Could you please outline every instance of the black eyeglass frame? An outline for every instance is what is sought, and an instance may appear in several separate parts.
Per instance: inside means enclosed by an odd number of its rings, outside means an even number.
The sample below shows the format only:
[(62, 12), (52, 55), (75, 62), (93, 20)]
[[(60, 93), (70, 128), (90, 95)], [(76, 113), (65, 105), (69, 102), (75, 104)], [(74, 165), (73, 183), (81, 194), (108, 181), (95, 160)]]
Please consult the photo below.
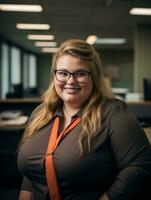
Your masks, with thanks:
[(91, 72), (89, 71), (81, 70), (74, 72), (73, 73), (65, 70), (54, 70), (55, 75), (56, 79), (60, 82), (66, 82), (66, 81), (62, 81), (58, 80), (56, 73), (59, 71), (63, 71), (68, 73), (69, 75), (67, 80), (67, 82), (70, 78), (72, 75), (77, 81), (75, 74), (75, 73), (80, 72), (86, 72), (88, 76), (88, 78), (91, 74)]

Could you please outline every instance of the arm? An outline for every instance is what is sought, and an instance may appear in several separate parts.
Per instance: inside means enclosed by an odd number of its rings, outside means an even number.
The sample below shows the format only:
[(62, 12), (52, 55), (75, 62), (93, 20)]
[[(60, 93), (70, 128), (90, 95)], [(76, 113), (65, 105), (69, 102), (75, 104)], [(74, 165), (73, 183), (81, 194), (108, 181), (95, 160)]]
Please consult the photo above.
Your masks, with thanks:
[(32, 185), (30, 181), (29, 182), (29, 178), (28, 180), (25, 176), (23, 179), (23, 183), (22, 184), (20, 193), (19, 198), (19, 200), (32, 200)]
[(147, 138), (143, 130), (135, 118), (128, 112), (126, 108), (119, 108), (114, 111), (110, 122), (110, 145), (115, 159), (117, 163), (119, 169), (119, 173), (111, 187), (106, 191), (107, 195), (110, 200), (129, 200), (136, 192), (141, 190), (146, 182), (151, 180), (151, 147)]

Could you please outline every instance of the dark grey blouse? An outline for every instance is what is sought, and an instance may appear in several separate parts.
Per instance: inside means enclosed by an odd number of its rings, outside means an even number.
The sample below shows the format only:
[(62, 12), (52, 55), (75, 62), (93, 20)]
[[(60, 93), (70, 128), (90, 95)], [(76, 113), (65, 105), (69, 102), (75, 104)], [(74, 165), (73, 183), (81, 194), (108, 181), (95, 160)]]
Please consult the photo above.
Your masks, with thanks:
[[(98, 134), (92, 141), (91, 148), (91, 152), (85, 152), (81, 158), (80, 156), (78, 144), (79, 135), (82, 129), (81, 124), (77, 126), (61, 141), (54, 154), (54, 163), (60, 189), (62, 200), (98, 200), (101, 195), (106, 192), (110, 200), (130, 200), (133, 194), (138, 190), (140, 190), (145, 182), (151, 180), (151, 147), (147, 138), (145, 135), (143, 130), (136, 119), (128, 111), (125, 103), (118, 100), (106, 100), (102, 107), (103, 116), (101, 124), (101, 129), (97, 130)], [(63, 118), (61, 111), (57, 110), (49, 124), (44, 127), (30, 140), (22, 145), (18, 155), (18, 166), (24, 177), (22, 188), (22, 190), (27, 190), (32, 191), (32, 200), (49, 200), (48, 189), (46, 182), (44, 160), (49, 138), (55, 117), (59, 115), (62, 120)], [(76, 116), (81, 116), (83, 111), (80, 111)]]

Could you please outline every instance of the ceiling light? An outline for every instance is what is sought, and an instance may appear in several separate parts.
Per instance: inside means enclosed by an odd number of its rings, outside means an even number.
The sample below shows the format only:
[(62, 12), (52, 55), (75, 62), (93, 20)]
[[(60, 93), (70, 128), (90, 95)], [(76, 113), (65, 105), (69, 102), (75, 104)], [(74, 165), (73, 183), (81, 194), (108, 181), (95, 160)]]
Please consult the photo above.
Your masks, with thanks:
[(133, 8), (129, 11), (131, 15), (151, 15), (151, 8)]
[(100, 44), (111, 45), (118, 45), (126, 43), (126, 39), (124, 38), (99, 38), (96, 40), (96, 44)]
[(43, 46), (48, 47), (56, 47), (57, 45), (57, 43), (55, 42), (35, 42), (35, 46), (40, 47), (45, 47)]
[(86, 38), (86, 42), (87, 42), (92, 45), (95, 44), (96, 40), (97, 40), (97, 36), (95, 35), (89, 35), (87, 39)]
[(30, 40), (53, 40), (55, 37), (52, 35), (34, 35), (30, 34), (26, 37)]
[(42, 52), (47, 53), (56, 53), (57, 52), (59, 48), (42, 48)]
[(16, 4), (0, 4), (0, 10), (3, 11), (11, 11), (26, 12), (42, 12), (43, 8), (42, 10), (42, 6), (38, 5), (30, 5)]
[(20, 29), (35, 30), (46, 30), (50, 29), (50, 25), (48, 24), (26, 24), (18, 23), (17, 25), (16, 23), (16, 28)]

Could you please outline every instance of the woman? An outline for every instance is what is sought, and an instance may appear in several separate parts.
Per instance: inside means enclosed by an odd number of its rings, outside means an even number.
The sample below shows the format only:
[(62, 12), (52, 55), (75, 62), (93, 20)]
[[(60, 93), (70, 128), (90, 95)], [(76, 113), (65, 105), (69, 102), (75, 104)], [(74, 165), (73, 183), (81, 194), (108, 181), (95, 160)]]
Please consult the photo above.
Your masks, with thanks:
[(50, 200), (69, 200), (129, 200), (142, 185), (148, 180), (151, 175), (151, 151), (149, 143), (142, 129), (136, 120), (128, 111), (125, 103), (111, 97), (106, 90), (102, 75), (100, 58), (93, 47), (84, 41), (80, 40), (68, 40), (62, 44), (58, 51), (53, 58), (52, 75), (52, 81), (43, 98), (43, 103), (33, 112), (22, 140), (18, 156), (18, 165), (20, 170), (24, 177), (19, 200)]

